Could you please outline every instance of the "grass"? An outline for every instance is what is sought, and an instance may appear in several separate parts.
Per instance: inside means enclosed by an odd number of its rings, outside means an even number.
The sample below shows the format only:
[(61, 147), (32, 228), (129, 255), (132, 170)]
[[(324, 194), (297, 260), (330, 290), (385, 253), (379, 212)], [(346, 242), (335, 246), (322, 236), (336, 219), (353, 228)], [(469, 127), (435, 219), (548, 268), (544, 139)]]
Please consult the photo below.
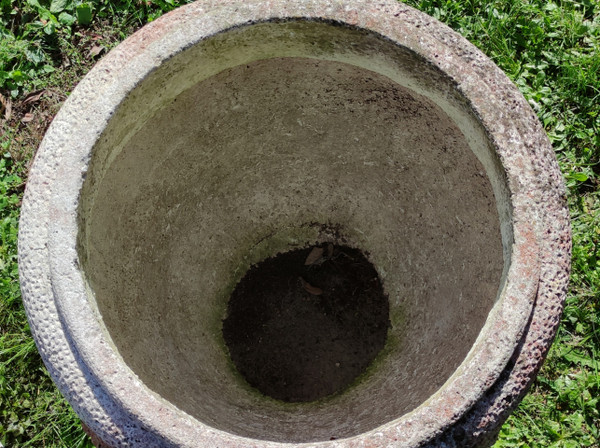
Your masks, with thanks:
[[(409, 4), (445, 22), (480, 48), (500, 66), (522, 91), (540, 118), (552, 142), (567, 185), (573, 232), (572, 276), (563, 319), (547, 360), (530, 392), (503, 427), (495, 447), (600, 447), (600, 78), (600, 3), (596, 0), (551, 2), (539, 0), (518, 1), (424, 1), (407, 0)], [(81, 430), (78, 420), (51, 382), (32, 341), (20, 297), (17, 269), (16, 246), (19, 207), (31, 158), (50, 120), (70, 90), (99, 57), (140, 26), (184, 2), (172, 0), (160, 1), (0, 0), (0, 119), (4, 118), (0, 130), (0, 443), (12, 447), (90, 447), (90, 442)]]

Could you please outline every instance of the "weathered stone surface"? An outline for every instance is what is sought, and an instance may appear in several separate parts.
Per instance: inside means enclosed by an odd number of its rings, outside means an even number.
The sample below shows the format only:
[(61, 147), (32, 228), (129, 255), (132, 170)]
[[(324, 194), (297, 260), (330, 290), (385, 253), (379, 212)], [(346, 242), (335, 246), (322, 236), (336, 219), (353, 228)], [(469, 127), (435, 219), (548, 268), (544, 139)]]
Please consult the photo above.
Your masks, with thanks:
[[(530, 106), (503, 73), (471, 44), (439, 22), (396, 1), (201, 1), (179, 9), (146, 26), (106, 56), (77, 87), (52, 124), (36, 156), (24, 200), (19, 239), (21, 286), (34, 337), (52, 377), (90, 430), (108, 447), (277, 447), (290, 446), (365, 447), (486, 446), (525, 393), (543, 361), (559, 322), (569, 274), (570, 235), (563, 183), (550, 144)], [(313, 404), (282, 404), (251, 391), (231, 367), (219, 329), (230, 291), (251, 264), (288, 248), (341, 240), (368, 253), (383, 281), (390, 303), (392, 325), (386, 350), (360, 382), (341, 394)]]

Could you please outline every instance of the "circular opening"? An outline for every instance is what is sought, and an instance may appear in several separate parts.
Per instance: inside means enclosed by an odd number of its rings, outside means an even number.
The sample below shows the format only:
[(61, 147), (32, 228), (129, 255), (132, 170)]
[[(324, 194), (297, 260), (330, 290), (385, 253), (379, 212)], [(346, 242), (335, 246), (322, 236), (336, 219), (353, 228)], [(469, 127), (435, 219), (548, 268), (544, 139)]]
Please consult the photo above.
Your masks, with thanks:
[[(80, 197), (79, 257), (94, 301), (114, 348), (143, 384), (178, 408), (211, 427), (241, 436), (285, 442), (308, 442), (355, 436), (397, 419), (426, 402), (453, 375), (470, 352), (497, 299), (510, 258), (510, 214), (502, 168), (480, 124), (454, 86), (443, 75), (414, 54), (373, 33), (327, 23), (292, 21), (245, 26), (212, 36), (167, 60), (134, 88), (111, 117), (96, 144)], [(230, 359), (228, 303), (250, 267), (277, 254), (311, 250), (317, 243), (326, 251), (329, 243), (349, 253), (358, 248), (369, 255), (390, 311), (379, 305), (361, 316), (378, 325), (380, 343), (361, 367), (328, 390), (297, 396), (265, 390), (259, 395), (239, 374)], [(303, 289), (325, 287), (307, 276)], [(316, 305), (323, 296), (307, 294)]]
[(389, 305), (377, 273), (373, 266), (358, 249), (330, 244), (278, 254), (253, 266), (236, 286), (228, 303), (228, 316), (223, 323), (223, 335), (233, 361), (239, 371), (250, 384), (266, 395), (288, 402), (303, 402), (317, 400), (345, 389), (364, 371), (384, 346), (389, 325)]

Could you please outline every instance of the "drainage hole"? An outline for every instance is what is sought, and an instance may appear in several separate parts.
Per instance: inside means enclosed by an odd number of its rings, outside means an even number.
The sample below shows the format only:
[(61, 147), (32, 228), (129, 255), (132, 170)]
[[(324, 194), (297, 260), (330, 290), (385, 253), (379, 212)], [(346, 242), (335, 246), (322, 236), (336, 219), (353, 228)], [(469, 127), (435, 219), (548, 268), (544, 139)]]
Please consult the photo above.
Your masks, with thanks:
[(276, 399), (288, 402), (305, 402), (317, 400), (344, 390), (364, 371), (384, 346), (389, 325), (389, 304), (377, 272), (361, 251), (349, 247), (325, 244), (311, 248), (290, 251), (267, 259), (252, 267), (237, 285), (229, 300), (227, 316), (223, 323), (223, 336), (235, 366), (249, 384), (264, 394)]

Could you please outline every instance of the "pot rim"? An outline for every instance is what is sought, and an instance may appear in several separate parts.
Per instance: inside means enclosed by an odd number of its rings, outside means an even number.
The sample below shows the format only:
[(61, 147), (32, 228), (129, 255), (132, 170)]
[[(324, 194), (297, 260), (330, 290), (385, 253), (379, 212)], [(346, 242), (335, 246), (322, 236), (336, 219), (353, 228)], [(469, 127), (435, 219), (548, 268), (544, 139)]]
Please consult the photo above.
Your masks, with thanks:
[[(411, 446), (431, 439), (460, 419), (498, 380), (520, 343), (533, 311), (541, 269), (540, 242), (545, 218), (538, 199), (543, 195), (540, 174), (531, 160), (531, 136), (524, 136), (521, 129), (530, 129), (540, 146), (535, 150), (552, 153), (548, 140), (527, 102), (499, 68), (469, 42), (443, 24), (403, 4), (385, 0), (374, 5), (365, 0), (351, 0), (341, 4), (334, 0), (307, 1), (287, 0), (274, 3), (266, 0), (230, 1), (201, 1), (175, 10), (143, 28), (110, 53), (79, 84), (53, 122), (36, 156), (24, 201), (19, 238), (19, 253), (23, 295), (36, 343), (55, 381), (90, 429), (109, 442), (135, 433), (143, 441), (150, 434), (161, 434), (155, 443), (179, 446), (207, 446), (218, 442), (220, 446), (246, 446), (256, 441), (218, 430), (189, 416), (148, 389), (114, 351), (94, 311), (78, 261), (77, 246), (79, 197), (94, 144), (114, 111), (135, 87), (163, 62), (204, 39), (236, 27), (275, 20), (307, 20), (332, 21), (376, 33), (417, 54), (452, 79), (488, 133), (505, 170), (511, 201), (513, 242), (510, 266), (503, 291), (468, 356), (444, 386), (416, 409), (373, 430), (348, 439), (295, 444), (299, 446), (357, 446), (368, 440), (396, 440), (396, 446)], [(49, 319), (59, 323), (48, 336), (43, 328)], [(290, 444), (261, 441), (261, 446), (282, 447)], [(118, 428), (114, 434), (106, 432), (107, 419)], [(147, 442), (128, 446), (150, 446)]]

